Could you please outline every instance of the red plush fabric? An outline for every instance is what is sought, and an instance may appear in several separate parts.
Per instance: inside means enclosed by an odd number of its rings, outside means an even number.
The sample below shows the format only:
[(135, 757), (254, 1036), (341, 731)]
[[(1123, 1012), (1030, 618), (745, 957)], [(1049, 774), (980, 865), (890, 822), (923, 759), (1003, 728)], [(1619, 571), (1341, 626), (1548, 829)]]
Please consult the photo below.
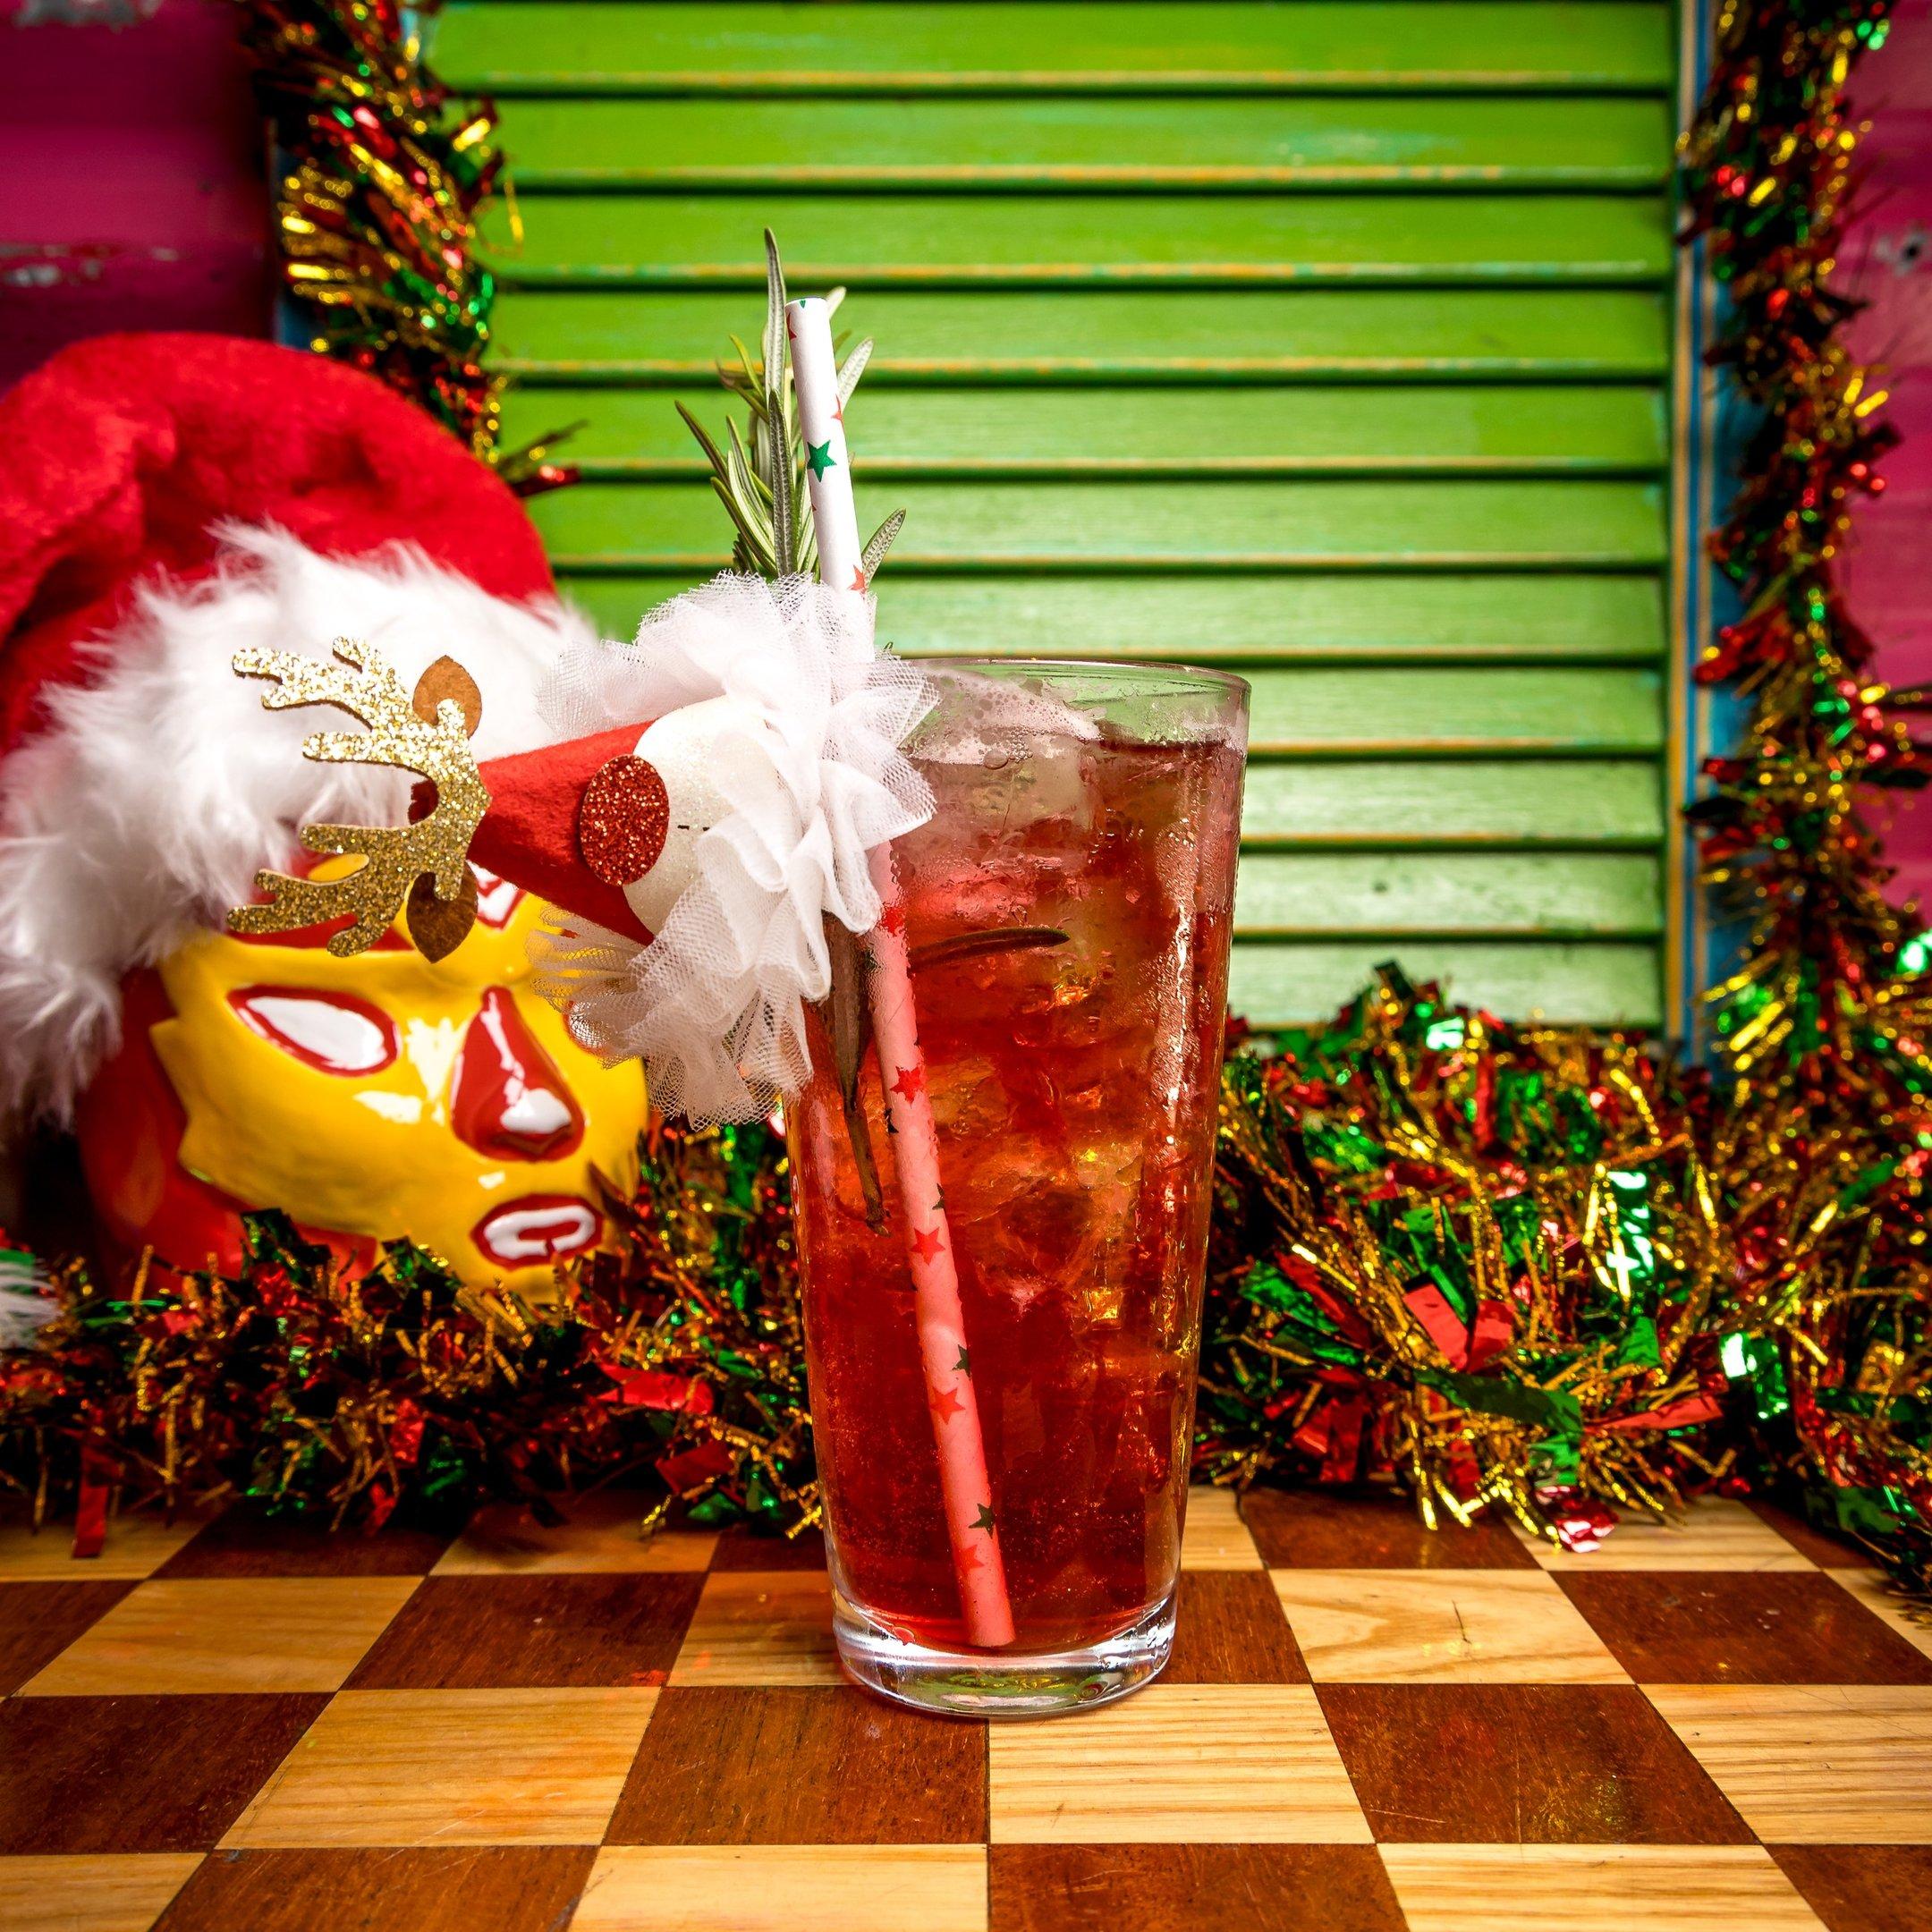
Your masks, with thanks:
[(528, 753), (484, 761), (479, 775), (492, 801), (470, 845), (472, 860), (550, 902), (642, 945), (653, 936), (641, 927), (622, 891), (597, 879), (585, 866), (578, 844), (578, 811), (589, 780), (610, 758), (632, 752), (645, 726), (640, 722)]
[(32, 729), (41, 690), (84, 675), (75, 647), (110, 630), (128, 611), (138, 582), (163, 572), (185, 580), (208, 573), (215, 557), (209, 526), (225, 520), (282, 527), (323, 555), (354, 557), (402, 538), (496, 596), (521, 600), (552, 588), (538, 535), (509, 487), (441, 426), (374, 378), (305, 352), (214, 335), (131, 334), (93, 338), (63, 350), (0, 399), (0, 756)]

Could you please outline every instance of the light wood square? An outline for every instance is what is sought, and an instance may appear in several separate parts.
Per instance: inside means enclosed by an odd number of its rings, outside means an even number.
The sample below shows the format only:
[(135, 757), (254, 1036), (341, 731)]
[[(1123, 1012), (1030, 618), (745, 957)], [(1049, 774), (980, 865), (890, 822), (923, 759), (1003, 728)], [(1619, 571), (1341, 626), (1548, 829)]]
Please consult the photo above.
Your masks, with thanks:
[(27, 1521), (0, 1521), (0, 1581), (17, 1580), (92, 1581), (147, 1578), (185, 1544), (209, 1521), (206, 1515), (180, 1515), (171, 1523), (153, 1513), (119, 1514), (110, 1519), (104, 1547), (98, 1557), (77, 1559), (72, 1555), (72, 1522), (50, 1522), (36, 1533)]
[(1311, 1675), (1317, 1682), (1549, 1682), (1595, 1684), (1628, 1682), (1627, 1674), (1551, 1577), (1538, 1571), (1362, 1570), (1359, 1571), (1274, 1570), (1269, 1574)]
[(333, 1690), (338, 1689), (415, 1588), (414, 1577), (163, 1580), (144, 1581), (108, 1611), (23, 1688), (27, 1696)]
[(670, 1686), (792, 1686), (832, 1684), (843, 1682), (831, 1630), (832, 1602), (829, 1579), (822, 1572), (718, 1572), (708, 1577), (668, 1680)]
[(1647, 1570), (1691, 1572), (1809, 1571), (1817, 1565), (1741, 1502), (1710, 1497), (1692, 1504), (1676, 1523), (1662, 1523), (1634, 1514), (1626, 1514), (1600, 1546), (1589, 1552), (1569, 1552), (1513, 1523), (1512, 1527), (1545, 1571)]
[(1390, 1843), (1379, 1849), (1411, 1932), (1490, 1932), (1505, 1924), (1534, 1925), (1539, 1932), (1820, 1932), (1820, 1922), (1767, 1852), (1757, 1846)]
[(1726, 1685), (1648, 1686), (1645, 1693), (1760, 1839), (1770, 1843), (1916, 1843), (1932, 1841), (1932, 1685)]
[(702, 1572), (708, 1567), (717, 1539), (716, 1532), (669, 1529), (648, 1538), (640, 1533), (646, 1500), (628, 1492), (597, 1491), (557, 1499), (566, 1521), (553, 1529), (539, 1524), (527, 1510), (509, 1504), (488, 1505), (471, 1518), (463, 1533), (437, 1561), (432, 1574), (463, 1574)]
[(1200, 1486), (1189, 1492), (1181, 1565), (1184, 1571), (1236, 1571), (1260, 1569), (1264, 1563), (1250, 1532), (1240, 1516), (1237, 1494), (1233, 1489)]
[(0, 1856), (0, 1925), (9, 1932), (146, 1932), (200, 1863), (202, 1853), (195, 1852), (123, 1855)]
[(600, 1842), (658, 1695), (653, 1689), (544, 1689), (483, 1690), (374, 1690), (340, 1692), (294, 1748), (222, 1842), (228, 1848), (317, 1848), (390, 1845), (593, 1843)]
[(990, 1837), (994, 1843), (1368, 1843), (1371, 1835), (1313, 1690), (1307, 1686), (1155, 1685), (1115, 1704), (1042, 1724), (992, 1727), (989, 1736)]
[(1892, 1629), (1925, 1655), (1932, 1656), (1932, 1611), (1915, 1615), (1908, 1612), (1903, 1597), (1887, 1588), (1883, 1575), (1876, 1571), (1861, 1569), (1832, 1569), (1825, 1572)]
[(600, 1852), (572, 1924), (572, 1932), (985, 1932), (987, 1916), (986, 1851), (976, 1845), (841, 1846), (608, 1847)]

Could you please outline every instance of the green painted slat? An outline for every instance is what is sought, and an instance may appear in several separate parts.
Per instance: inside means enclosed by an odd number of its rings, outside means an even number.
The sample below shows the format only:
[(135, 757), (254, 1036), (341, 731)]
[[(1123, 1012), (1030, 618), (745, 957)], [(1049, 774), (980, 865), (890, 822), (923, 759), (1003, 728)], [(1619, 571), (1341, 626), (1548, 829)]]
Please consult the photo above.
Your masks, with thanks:
[[(1609, 379), (1660, 377), (1668, 367), (1668, 309), (1664, 296), (1631, 290), (1271, 289), (955, 292), (869, 289), (852, 295), (840, 316), (855, 337), (871, 334), (878, 345), (867, 377), (869, 397), (895, 381), (1271, 381), (1362, 378)], [(733, 334), (756, 330), (757, 314), (735, 291), (508, 290), (496, 309), (496, 366), (513, 374), (536, 372), (558, 379), (594, 376), (674, 383), (709, 379)]]
[(1236, 902), (1236, 926), (1248, 934), (1311, 936), (1316, 931), (1404, 945), (1432, 936), (1654, 937), (1660, 927), (1661, 869), (1658, 859), (1636, 854), (1439, 853), (1336, 854), (1250, 852), (1241, 863)]
[[(1198, 568), (1453, 568), (1474, 564), (1527, 568), (1655, 565), (1665, 554), (1663, 495), (1658, 484), (1583, 481), (1241, 481), (951, 484), (890, 479), (860, 486), (860, 521), (869, 529), (898, 506), (908, 512), (893, 568), (1146, 568), (1182, 563)], [(721, 567), (729, 548), (723, 513), (709, 489), (697, 483), (587, 483), (537, 499), (532, 514), (558, 558), (619, 569), (649, 564), (683, 570)]]
[(1298, 4), (979, 4), (931, 0), (914, 5), (555, 3), (532, 7), (456, 3), (435, 27), (434, 50), (442, 78), (457, 91), (530, 92), (948, 91), (1097, 89), (1158, 92), (1530, 89), (1576, 91), (1659, 91), (1671, 84), (1674, 53), (1670, 8), (1662, 4), (1360, 4), (1360, 0), (1303, 0)]
[(1373, 103), (1326, 99), (1182, 101), (1092, 97), (1042, 99), (530, 100), (516, 108), (507, 139), (520, 189), (581, 186), (792, 188), (823, 186), (969, 188), (1094, 185), (1199, 187), (1657, 187), (1666, 176), (1674, 130), (1664, 100), (1513, 98), (1507, 96), (1456, 100), (1396, 97)]
[(1301, 945), (1267, 941), (1236, 943), (1231, 975), (1230, 1009), (1264, 1025), (1327, 1018), (1360, 989), (1376, 961), (1394, 956), (1413, 979), (1444, 979), (1451, 997), (1468, 999), (1512, 1020), (1532, 1018), (1654, 1028), (1661, 1022), (1662, 999), (1657, 949), (1653, 944), (1495, 943), (1426, 940), (1375, 948), (1352, 941)]
[(758, 320), (761, 228), (777, 228), (796, 286), (851, 285), (843, 324), (881, 343), (853, 419), (868, 521), (902, 503), (911, 521), (881, 590), (884, 634), (909, 652), (1170, 657), (1242, 665), (1256, 689), (1233, 997), (1258, 1020), (1320, 1017), (1389, 954), (1502, 1012), (1655, 1023), (1663, 905), (1665, 395), (1670, 360), (1668, 162), (1674, 13), (1665, 5), (1320, 0), (1266, 4), (635, 4), (635, 0), (456, 0), (435, 31), (445, 77), (503, 95), (526, 234), (512, 248), (502, 208), (487, 229), (504, 275), (496, 361), (517, 379), (507, 428), (520, 441), (586, 417), (573, 449), (591, 480), (534, 504), (567, 589), (620, 635), (643, 607), (724, 558), (724, 529), (670, 410), (672, 390), (719, 415), (712, 362)]
[(784, 246), (794, 285), (928, 284), (1067, 285), (1146, 283), (1661, 283), (1673, 265), (1669, 222), (1662, 198), (1588, 195), (818, 195), (769, 192), (757, 195), (526, 194), (518, 198), (525, 239), (513, 245), (507, 201), (492, 202), (481, 223), (486, 244), (504, 281), (518, 285), (763, 285), (762, 229), (773, 226)]
[(1384, 749), (1436, 755), (1476, 750), (1580, 754), (1655, 752), (1664, 744), (1664, 698), (1657, 673), (1645, 670), (1471, 667), (1451, 669), (1256, 669), (1250, 672), (1250, 746), (1257, 751), (1353, 752)]
[(1433, 764), (1383, 758), (1345, 762), (1257, 761), (1247, 773), (1242, 835), (1250, 843), (1376, 848), (1469, 846), (1648, 846), (1662, 841), (1665, 826), (1660, 775), (1654, 759)]
[[(1650, 576), (1319, 575), (923, 577), (887, 567), (879, 584), (882, 631), (905, 652), (1096, 657), (1165, 657), (1241, 667), (1268, 658), (1354, 664), (1391, 660), (1657, 661), (1666, 647), (1660, 583)], [(663, 578), (614, 575), (570, 578), (565, 589), (610, 637), (629, 637), (644, 611), (683, 585)]]
[[(1117, 394), (1097, 388), (864, 392), (853, 403), (848, 426), (869, 476), (1275, 473), (1624, 474), (1662, 470), (1668, 463), (1667, 410), (1659, 388), (1632, 387), (1415, 388), (1141, 389)], [(705, 475), (702, 454), (672, 404), (682, 402), (722, 441), (726, 416), (744, 419), (714, 384), (684, 392), (540, 389), (508, 397), (504, 432), (513, 447), (571, 419), (585, 423), (564, 453), (589, 477)]]

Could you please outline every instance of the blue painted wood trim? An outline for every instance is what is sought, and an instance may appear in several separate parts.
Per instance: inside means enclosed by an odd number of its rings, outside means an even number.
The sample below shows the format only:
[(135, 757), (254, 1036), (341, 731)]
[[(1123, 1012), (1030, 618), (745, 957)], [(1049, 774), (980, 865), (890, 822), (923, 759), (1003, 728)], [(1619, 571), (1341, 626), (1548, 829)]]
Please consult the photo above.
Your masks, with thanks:
[[(1674, 793), (1669, 870), (1674, 901), (1669, 924), (1667, 1025), (1700, 1056), (1708, 1056), (1710, 1039), (1704, 994), (1735, 970), (1747, 932), (1743, 922), (1722, 916), (1696, 881), (1696, 847), (1679, 815), (1682, 807), (1711, 789), (1701, 773), (1704, 760), (1739, 743), (1750, 709), (1732, 694), (1697, 684), (1694, 665), (1718, 628), (1737, 617), (1741, 606), (1730, 580), (1708, 564), (1705, 541), (1724, 513), (1735, 485), (1750, 419), (1726, 381), (1705, 366), (1704, 356), (1724, 320), (1726, 307), (1700, 242), (1683, 251), (1677, 284), (1675, 453), (1673, 513), (1677, 655), (1671, 754), (1665, 779)], [(1679, 121), (1687, 125), (1708, 79), (1713, 36), (1713, 0), (1683, 0)]]

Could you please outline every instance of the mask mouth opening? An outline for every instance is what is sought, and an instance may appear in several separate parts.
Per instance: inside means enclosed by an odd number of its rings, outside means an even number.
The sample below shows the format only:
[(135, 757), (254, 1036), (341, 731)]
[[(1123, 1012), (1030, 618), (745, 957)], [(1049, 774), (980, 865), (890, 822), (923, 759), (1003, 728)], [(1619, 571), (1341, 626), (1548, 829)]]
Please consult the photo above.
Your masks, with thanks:
[(602, 1224), (597, 1209), (587, 1199), (564, 1194), (532, 1194), (504, 1202), (480, 1219), (470, 1232), (473, 1242), (495, 1264), (508, 1270), (561, 1261), (595, 1246)]

